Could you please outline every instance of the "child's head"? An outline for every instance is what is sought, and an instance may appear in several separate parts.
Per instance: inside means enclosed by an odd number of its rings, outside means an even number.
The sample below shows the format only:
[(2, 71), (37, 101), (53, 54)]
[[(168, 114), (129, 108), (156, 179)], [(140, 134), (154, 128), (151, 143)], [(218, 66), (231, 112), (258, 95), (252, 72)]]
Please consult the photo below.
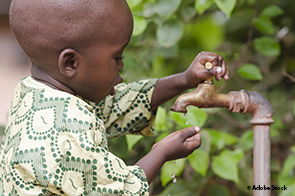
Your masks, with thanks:
[(20, 45), (32, 62), (33, 66), (36, 66), (56, 80), (73, 90), (77, 94), (89, 100), (97, 102), (101, 101), (106, 95), (114, 93), (113, 86), (123, 80), (118, 73), (123, 67), (123, 63), (121, 57), (124, 49), (131, 37), (133, 26), (132, 16), (128, 6), (125, 0), (18, 0), (12, 0), (10, 12), (10, 23), (12, 31)]

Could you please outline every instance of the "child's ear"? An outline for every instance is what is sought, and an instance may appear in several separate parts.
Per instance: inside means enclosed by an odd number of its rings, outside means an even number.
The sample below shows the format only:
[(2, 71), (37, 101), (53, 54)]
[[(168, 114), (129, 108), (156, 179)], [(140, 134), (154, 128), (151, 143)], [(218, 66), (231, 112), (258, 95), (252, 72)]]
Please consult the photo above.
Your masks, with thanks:
[(69, 78), (74, 76), (77, 70), (78, 64), (79, 66), (79, 62), (78, 53), (73, 49), (64, 49), (60, 54), (58, 60), (58, 66), (60, 71), (64, 76), (69, 77)]

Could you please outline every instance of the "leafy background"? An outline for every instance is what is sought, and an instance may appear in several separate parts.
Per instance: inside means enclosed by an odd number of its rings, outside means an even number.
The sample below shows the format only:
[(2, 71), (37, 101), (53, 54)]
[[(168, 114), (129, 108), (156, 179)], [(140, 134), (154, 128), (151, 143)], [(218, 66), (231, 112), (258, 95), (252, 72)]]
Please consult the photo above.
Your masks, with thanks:
[[(230, 81), (214, 81), (217, 91), (226, 94), (230, 91), (238, 91), (242, 89), (261, 92), (271, 102), (275, 122), (271, 127), (271, 185), (289, 187), (284, 191), (271, 191), (271, 195), (288, 196), (295, 195), (295, 147), (294, 143), (295, 133), (295, 90), (294, 86), (295, 78), (295, 33), (294, 28), (295, 14), (294, 9), (295, 1), (287, 0), (127, 0), (133, 13), (135, 26), (132, 38), (124, 54), (125, 69), (121, 72), (126, 82), (147, 78), (159, 78), (184, 71), (190, 64), (196, 55), (202, 51), (213, 51), (224, 57), (230, 72)], [(253, 130), (250, 121), (251, 117), (247, 114), (231, 113), (225, 109), (218, 108), (212, 109), (199, 109), (195, 107), (189, 107), (187, 116), (168, 110), (173, 104), (174, 99), (158, 108), (154, 137), (146, 137), (130, 135), (110, 140), (109, 145), (112, 152), (125, 160), (127, 164), (133, 164), (150, 150), (153, 144), (172, 132), (190, 126), (202, 126), (202, 146), (187, 158), (165, 163), (161, 171), (156, 177), (151, 185), (151, 195), (162, 195), (193, 196), (197, 195), (220, 196), (236, 195), (241, 196), (253, 195), (252, 191), (247, 190), (247, 186), (253, 186)], [(3, 134), (4, 128), (0, 126), (0, 141)], [(174, 183), (172, 174), (175, 175)]]
[[(295, 195), (295, 147), (294, 143), (295, 131), (295, 95), (294, 81), (295, 83), (294, 29), (295, 13), (293, 9), (295, 5), (295, 1), (282, 0), (150, 0), (127, 0), (133, 13), (134, 19), (134, 32), (130, 43), (126, 48), (124, 61), (125, 67), (122, 72), (126, 82), (147, 78), (162, 77), (181, 72), (187, 68), (198, 53), (202, 51), (210, 51), (215, 52), (223, 56), (230, 71), (230, 81), (214, 81), (217, 91), (226, 94), (230, 91), (238, 91), (242, 89), (261, 92), (270, 102), (273, 108), (275, 122), (271, 127), (271, 185), (280, 186), (288, 186), (287, 191), (271, 191), (271, 195)], [(195, 107), (189, 107), (187, 117), (182, 114), (169, 111), (175, 98), (162, 106), (158, 110), (154, 137), (128, 136), (110, 140), (110, 147), (111, 151), (123, 158), (128, 164), (133, 164), (148, 152), (154, 143), (174, 131), (196, 125), (202, 127), (202, 146), (187, 158), (165, 163), (161, 171), (151, 185), (151, 195), (175, 195), (179, 196), (204, 195), (212, 196), (245, 195), (253, 195), (252, 191), (247, 190), (247, 186), (253, 186), (253, 129), (250, 123), (251, 116), (247, 114), (231, 113), (225, 109), (218, 108), (212, 109), (199, 109)], [(176, 181), (174, 184), (172, 174), (175, 174)]]

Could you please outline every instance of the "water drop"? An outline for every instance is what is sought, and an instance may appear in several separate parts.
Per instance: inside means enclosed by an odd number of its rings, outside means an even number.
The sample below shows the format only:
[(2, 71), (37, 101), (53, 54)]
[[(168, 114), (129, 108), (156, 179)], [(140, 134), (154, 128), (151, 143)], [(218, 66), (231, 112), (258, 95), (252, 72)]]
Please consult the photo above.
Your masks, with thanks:
[(188, 125), (188, 121), (186, 121), (185, 124)]
[(171, 175), (172, 178), (175, 178), (175, 174), (173, 172)]
[(187, 113), (184, 113), (185, 118), (187, 115)]
[(173, 179), (173, 183), (176, 183), (177, 182), (177, 178), (175, 176)]

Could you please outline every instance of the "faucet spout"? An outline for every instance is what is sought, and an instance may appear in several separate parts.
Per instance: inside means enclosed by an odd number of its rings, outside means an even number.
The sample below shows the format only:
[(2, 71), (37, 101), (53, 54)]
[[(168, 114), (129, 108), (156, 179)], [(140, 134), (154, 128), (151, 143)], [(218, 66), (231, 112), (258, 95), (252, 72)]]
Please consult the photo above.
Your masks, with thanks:
[(197, 88), (197, 89), (191, 92), (182, 95), (178, 97), (174, 104), (170, 109), (176, 112), (187, 113), (187, 109), (185, 108), (189, 105), (192, 105), (201, 108), (202, 108), (223, 107), (228, 109), (230, 106), (229, 101), (230, 103), (230, 98), (228, 94), (223, 94), (217, 93), (214, 85), (206, 83), (200, 83)]

